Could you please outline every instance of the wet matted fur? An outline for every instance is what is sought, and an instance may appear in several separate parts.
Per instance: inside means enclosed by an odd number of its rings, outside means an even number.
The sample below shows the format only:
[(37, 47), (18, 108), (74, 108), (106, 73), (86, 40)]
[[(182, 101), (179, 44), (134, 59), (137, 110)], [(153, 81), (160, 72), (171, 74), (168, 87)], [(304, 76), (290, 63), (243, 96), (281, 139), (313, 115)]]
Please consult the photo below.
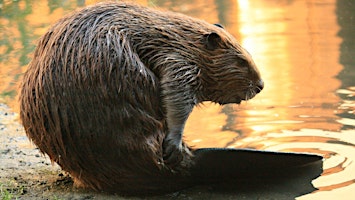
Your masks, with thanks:
[[(193, 156), (185, 144), (176, 140), (175, 135), (182, 134), (184, 124), (194, 105), (204, 101), (211, 101), (223, 104), (228, 103), (237, 103), (251, 98), (262, 89), (262, 81), (253, 61), (248, 53), (223, 28), (180, 14), (169, 12), (163, 12), (127, 3), (102, 3), (82, 9), (60, 20), (40, 39), (33, 58), (24, 76), (20, 98), (20, 116), (28, 136), (51, 160), (57, 163), (85, 186), (96, 190), (127, 194), (164, 192), (176, 190), (185, 186), (184, 176), (189, 176), (185, 172), (193, 162)], [(166, 165), (163, 156), (165, 149), (174, 152), (179, 149), (181, 156), (176, 163)], [(174, 153), (169, 157), (176, 157)]]

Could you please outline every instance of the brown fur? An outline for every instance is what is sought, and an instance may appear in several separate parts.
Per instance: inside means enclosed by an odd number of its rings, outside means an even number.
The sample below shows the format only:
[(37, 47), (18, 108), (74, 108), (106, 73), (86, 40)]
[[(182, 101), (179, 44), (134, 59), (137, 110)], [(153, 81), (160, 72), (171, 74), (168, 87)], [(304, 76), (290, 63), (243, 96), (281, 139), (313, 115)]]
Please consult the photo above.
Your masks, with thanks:
[[(84, 9), (64, 18), (54, 25), (39, 41), (33, 58), (24, 76), (20, 100), (21, 111), (20, 115), (28, 137), (46, 154), (85, 186), (97, 190), (122, 193), (149, 193), (161, 191), (171, 191), (184, 187), (184, 172), (192, 163), (192, 156), (187, 148), (177, 147), (182, 157), (177, 163), (164, 165), (163, 154), (163, 141), (167, 147), (173, 146), (167, 135), (174, 129), (182, 133), (183, 125), (193, 106), (203, 101), (212, 101), (220, 103), (238, 103), (251, 98), (262, 89), (259, 73), (248, 53), (222, 28), (179, 14), (168, 12), (162, 12), (126, 3), (102, 3)], [(180, 169), (174, 173), (171, 169)]]

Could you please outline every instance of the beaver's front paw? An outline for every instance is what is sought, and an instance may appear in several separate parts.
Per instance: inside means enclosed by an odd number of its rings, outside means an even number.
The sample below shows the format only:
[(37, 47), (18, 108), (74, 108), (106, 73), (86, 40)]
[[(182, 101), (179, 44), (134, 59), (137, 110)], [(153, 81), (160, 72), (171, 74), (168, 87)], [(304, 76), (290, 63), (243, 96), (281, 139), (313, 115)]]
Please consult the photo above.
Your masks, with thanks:
[(173, 172), (181, 171), (185, 171), (183, 169), (189, 168), (192, 164), (192, 160), (191, 159), (193, 155), (192, 154), (189, 148), (185, 145), (180, 143), (178, 144), (171, 140), (164, 140), (163, 146), (164, 154), (163, 153), (164, 164), (170, 168)]

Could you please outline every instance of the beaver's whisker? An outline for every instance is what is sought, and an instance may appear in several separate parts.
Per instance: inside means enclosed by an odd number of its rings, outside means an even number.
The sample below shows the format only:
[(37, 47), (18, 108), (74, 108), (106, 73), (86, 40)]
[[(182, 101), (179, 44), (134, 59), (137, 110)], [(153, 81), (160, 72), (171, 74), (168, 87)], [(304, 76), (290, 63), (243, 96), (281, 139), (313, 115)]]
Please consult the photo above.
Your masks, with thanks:
[(247, 101), (251, 99), (250, 96), (251, 98), (251, 93), (250, 95), (251, 91), (249, 90), (248, 90), (245, 95), (245, 101)]
[(245, 100), (247, 101), (253, 98), (256, 94), (256, 93), (253, 89), (249, 89), (246, 93), (246, 94)]

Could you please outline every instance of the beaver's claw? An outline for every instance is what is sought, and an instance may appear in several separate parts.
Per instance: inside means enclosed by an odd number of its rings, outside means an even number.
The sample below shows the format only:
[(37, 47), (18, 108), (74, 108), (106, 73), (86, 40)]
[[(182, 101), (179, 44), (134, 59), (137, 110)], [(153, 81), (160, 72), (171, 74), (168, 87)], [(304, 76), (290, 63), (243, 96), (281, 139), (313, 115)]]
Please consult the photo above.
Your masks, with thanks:
[(164, 162), (167, 166), (172, 167), (179, 165), (179, 164), (183, 159), (183, 154), (181, 145), (178, 145), (173, 142), (171, 141), (173, 140), (165, 140), (163, 144), (163, 156)]
[(164, 152), (163, 154), (164, 164), (170, 168), (173, 172), (179, 171), (179, 169), (189, 167), (191, 164), (191, 160), (192, 154), (187, 146), (182, 144), (178, 145), (170, 140), (165, 140), (163, 144), (163, 148)]

